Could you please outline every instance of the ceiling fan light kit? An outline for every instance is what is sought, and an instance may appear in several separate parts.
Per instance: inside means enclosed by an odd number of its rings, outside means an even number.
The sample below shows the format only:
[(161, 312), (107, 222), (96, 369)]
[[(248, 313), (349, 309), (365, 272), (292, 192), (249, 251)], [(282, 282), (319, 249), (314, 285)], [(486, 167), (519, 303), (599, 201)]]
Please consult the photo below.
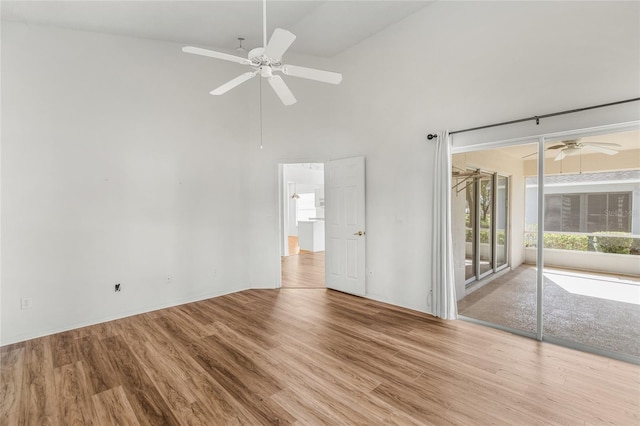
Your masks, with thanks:
[[(261, 78), (266, 78), (273, 89), (284, 105), (294, 105), (297, 100), (280, 75), (274, 75), (274, 72), (279, 72), (285, 75), (338, 85), (342, 80), (342, 75), (339, 73), (291, 65), (282, 64), (282, 57), (297, 37), (289, 31), (279, 28), (275, 29), (268, 43), (266, 41), (266, 0), (263, 1), (263, 23), (264, 47), (255, 48), (249, 51), (247, 58), (191, 46), (182, 47), (183, 52), (224, 60), (250, 66), (254, 70), (245, 73), (223, 84), (209, 93), (213, 95), (221, 95), (245, 82), (259, 74)], [(244, 49), (242, 45), (243, 38), (238, 38), (240, 45), (236, 50)]]

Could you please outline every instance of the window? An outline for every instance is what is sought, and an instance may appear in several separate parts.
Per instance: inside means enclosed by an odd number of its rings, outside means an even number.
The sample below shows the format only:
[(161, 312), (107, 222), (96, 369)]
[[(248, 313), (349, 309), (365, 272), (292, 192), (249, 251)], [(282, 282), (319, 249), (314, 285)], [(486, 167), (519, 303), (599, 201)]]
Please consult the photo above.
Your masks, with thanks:
[(301, 193), (297, 195), (300, 197), (297, 200), (297, 221), (307, 221), (312, 217), (316, 217), (315, 198), (315, 193)]
[(595, 193), (573, 194), (550, 194), (545, 196), (545, 231), (566, 232), (584, 232), (588, 233), (599, 232), (631, 232), (631, 224), (630, 217), (632, 192), (621, 192), (619, 193)]
[(574, 194), (554, 194), (545, 196), (545, 231), (568, 232), (580, 232), (580, 195)]

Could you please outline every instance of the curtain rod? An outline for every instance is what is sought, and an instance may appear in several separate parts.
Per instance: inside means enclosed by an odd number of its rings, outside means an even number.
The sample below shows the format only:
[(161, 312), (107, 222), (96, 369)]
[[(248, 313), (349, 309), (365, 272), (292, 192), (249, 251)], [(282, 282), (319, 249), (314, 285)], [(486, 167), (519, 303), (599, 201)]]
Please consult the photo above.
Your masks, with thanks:
[[(514, 120), (487, 125), (449, 132), (450, 135), (467, 132), (484, 129), (530, 121), (536, 120), (536, 125), (539, 125), (540, 119), (561, 115), (579, 112), (594, 109), (617, 105), (631, 102), (640, 101), (639, 97), (630, 99), (614, 102), (569, 110), (547, 114), (539, 115), (531, 117)], [(428, 139), (432, 139), (434, 135), (429, 135)]]

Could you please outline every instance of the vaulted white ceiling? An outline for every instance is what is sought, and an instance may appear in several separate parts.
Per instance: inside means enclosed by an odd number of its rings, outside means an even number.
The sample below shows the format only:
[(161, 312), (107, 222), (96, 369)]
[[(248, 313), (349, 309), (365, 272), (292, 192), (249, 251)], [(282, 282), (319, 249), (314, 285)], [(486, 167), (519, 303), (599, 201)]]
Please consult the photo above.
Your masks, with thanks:
[[(238, 37), (244, 37), (243, 45), (248, 49), (262, 46), (262, 1), (230, 1), (1, 1), (2, 20), (152, 39), (232, 50), (238, 45)], [(267, 3), (267, 15), (268, 37), (276, 27), (287, 29), (298, 36), (290, 51), (323, 57), (331, 57), (429, 5), (431, 1), (317, 1), (313, 0), (293, 1), (269, 1)]]

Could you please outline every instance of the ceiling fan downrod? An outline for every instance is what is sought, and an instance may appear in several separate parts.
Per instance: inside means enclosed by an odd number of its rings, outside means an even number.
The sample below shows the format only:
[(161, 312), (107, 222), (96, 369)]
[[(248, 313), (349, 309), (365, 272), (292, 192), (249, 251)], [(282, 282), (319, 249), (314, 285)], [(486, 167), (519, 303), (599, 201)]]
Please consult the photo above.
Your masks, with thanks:
[(267, 43), (267, 29), (266, 10), (266, 0), (263, 0), (263, 46), (266, 51)]

